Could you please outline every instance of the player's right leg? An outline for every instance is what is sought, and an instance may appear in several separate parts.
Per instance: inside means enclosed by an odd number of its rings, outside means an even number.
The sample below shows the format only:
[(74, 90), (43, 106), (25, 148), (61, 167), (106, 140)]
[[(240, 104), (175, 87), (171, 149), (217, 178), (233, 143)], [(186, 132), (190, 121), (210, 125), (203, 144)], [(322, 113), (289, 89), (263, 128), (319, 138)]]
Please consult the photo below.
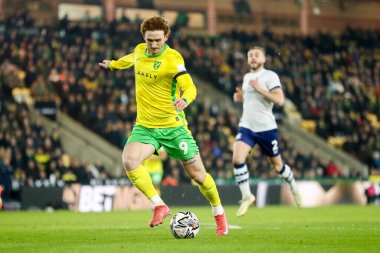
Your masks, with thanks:
[(164, 218), (170, 214), (170, 209), (163, 201), (155, 189), (148, 171), (141, 165), (143, 161), (152, 155), (159, 148), (159, 144), (154, 139), (149, 136), (149, 133), (145, 133), (145, 129), (136, 125), (130, 136), (122, 154), (123, 164), (129, 178), (136, 188), (137, 188), (149, 199), (150, 199), (154, 206), (154, 215), (149, 225), (152, 227), (162, 224)]
[(249, 207), (255, 202), (256, 198), (252, 193), (250, 188), (249, 179), (249, 173), (248, 168), (245, 162), (248, 155), (252, 147), (245, 142), (241, 140), (237, 139), (234, 144), (233, 153), (234, 174), (237, 185), (238, 184), (242, 197), (239, 208), (235, 216), (241, 216), (245, 215), (248, 211)]

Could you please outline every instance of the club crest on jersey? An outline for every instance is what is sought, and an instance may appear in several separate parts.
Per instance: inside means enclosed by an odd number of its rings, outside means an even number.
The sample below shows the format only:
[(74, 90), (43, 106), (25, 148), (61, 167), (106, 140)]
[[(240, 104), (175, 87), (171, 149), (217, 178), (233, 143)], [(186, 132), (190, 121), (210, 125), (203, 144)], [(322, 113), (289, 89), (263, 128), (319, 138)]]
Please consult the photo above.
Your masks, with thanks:
[(154, 70), (158, 70), (161, 64), (161, 61), (155, 61), (153, 66), (154, 68)]

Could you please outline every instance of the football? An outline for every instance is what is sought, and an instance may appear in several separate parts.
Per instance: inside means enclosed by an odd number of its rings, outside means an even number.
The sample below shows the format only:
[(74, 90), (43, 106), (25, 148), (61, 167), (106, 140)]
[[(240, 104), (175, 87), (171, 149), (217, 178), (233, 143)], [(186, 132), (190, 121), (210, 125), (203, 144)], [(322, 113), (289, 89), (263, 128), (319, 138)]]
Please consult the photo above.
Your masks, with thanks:
[(170, 228), (172, 233), (174, 237), (178, 239), (193, 238), (197, 235), (200, 229), (200, 224), (198, 219), (195, 214), (192, 213), (188, 211), (183, 211), (176, 213), (172, 218), (170, 222)]

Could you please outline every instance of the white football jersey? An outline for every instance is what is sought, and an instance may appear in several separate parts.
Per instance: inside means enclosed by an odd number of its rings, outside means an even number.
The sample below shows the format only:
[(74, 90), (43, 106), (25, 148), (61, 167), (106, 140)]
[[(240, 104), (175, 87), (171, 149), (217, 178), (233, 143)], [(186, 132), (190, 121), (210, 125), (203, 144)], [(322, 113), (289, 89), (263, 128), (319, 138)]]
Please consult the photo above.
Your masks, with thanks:
[(243, 104), (243, 114), (240, 121), (239, 126), (250, 129), (254, 132), (261, 132), (269, 130), (276, 129), (277, 127), (274, 114), (273, 115), (272, 109), (274, 104), (266, 99), (252, 88), (249, 83), (252, 80), (258, 79), (258, 83), (260, 87), (267, 91), (270, 91), (277, 88), (281, 88), (281, 84), (280, 80), (278, 76), (274, 71), (263, 69), (258, 72), (250, 72), (244, 75), (243, 84), (242, 90), (244, 99)]

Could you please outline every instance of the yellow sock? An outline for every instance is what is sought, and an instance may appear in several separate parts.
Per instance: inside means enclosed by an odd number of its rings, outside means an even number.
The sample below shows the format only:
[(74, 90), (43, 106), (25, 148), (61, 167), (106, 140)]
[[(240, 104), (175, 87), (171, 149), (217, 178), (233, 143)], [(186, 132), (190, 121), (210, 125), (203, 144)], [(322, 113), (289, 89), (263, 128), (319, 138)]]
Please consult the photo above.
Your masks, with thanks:
[(160, 189), (158, 185), (154, 185), (154, 187), (159, 196), (161, 196), (161, 194)]
[(158, 194), (154, 187), (150, 176), (146, 169), (141, 165), (136, 169), (132, 171), (127, 171), (127, 174), (132, 183), (147, 197), (150, 199), (154, 196)]
[(216, 185), (213, 179), (210, 174), (207, 173), (206, 176), (205, 180), (202, 184), (198, 184), (198, 186), (201, 192), (206, 198), (209, 201), (212, 206), (219, 206), (221, 203), (218, 191), (216, 187)]

